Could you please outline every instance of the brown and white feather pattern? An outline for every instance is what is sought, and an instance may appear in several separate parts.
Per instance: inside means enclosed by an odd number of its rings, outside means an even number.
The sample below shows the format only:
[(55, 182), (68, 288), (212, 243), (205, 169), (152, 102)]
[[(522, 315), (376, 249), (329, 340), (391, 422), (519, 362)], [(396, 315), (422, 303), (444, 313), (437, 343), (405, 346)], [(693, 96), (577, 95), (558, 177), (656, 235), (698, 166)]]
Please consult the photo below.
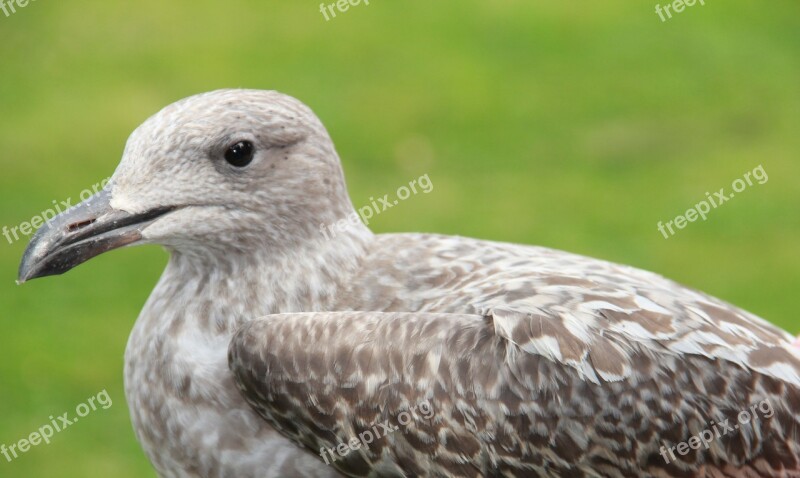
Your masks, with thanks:
[[(647, 272), (553, 250), (430, 235), (377, 235), (370, 253), (332, 311), (269, 316), (244, 325), (230, 346), (230, 366), (246, 399), (274, 427), (315, 452), (347, 442), (386, 420), (396, 424), (399, 414), (420, 403), (430, 403), (435, 413), (431, 420), (416, 420), (331, 464), (351, 476), (799, 476), (800, 359), (788, 335), (751, 314)], [(739, 412), (759, 403), (770, 403), (775, 415), (748, 423), (698, 450), (667, 464), (658, 449), (675, 445), (711, 427), (712, 420), (736, 419)]]
[[(136, 322), (125, 353), (126, 394), (136, 435), (161, 478), (332, 478), (338, 476), (799, 476), (800, 361), (786, 334), (744, 311), (646, 272), (547, 249), (432, 235), (375, 235), (359, 224), (326, 239), (319, 227), (345, 220), (354, 213), (335, 148), (321, 121), (297, 99), (272, 91), (220, 90), (181, 100), (151, 117), (132, 134), (108, 190), (111, 208), (131, 214), (169, 209), (141, 231), (142, 242), (164, 245), (171, 253), (170, 262)], [(766, 400), (775, 414), (713, 441), (709, 449), (695, 450), (666, 464), (658, 448), (682, 443), (719, 420)], [(329, 465), (316, 454), (356, 437), (366, 427), (392, 419), (428, 399), (435, 416), (414, 422)], [(253, 161), (244, 169), (226, 163), (225, 152), (232, 142), (247, 140), (253, 145)]]

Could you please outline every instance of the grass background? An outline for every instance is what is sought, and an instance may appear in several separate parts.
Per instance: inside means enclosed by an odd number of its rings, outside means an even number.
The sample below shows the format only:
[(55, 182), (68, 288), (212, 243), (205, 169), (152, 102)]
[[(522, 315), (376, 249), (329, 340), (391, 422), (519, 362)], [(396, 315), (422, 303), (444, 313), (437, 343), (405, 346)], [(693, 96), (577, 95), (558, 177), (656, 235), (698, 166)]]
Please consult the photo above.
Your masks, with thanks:
[[(427, 172), (435, 185), (431, 194), (415, 196), (371, 221), (375, 231), (432, 231), (555, 247), (653, 270), (742, 306), (795, 333), (800, 331), (795, 313), (800, 273), (800, 161), (800, 38), (797, 34), (798, 1), (778, 0), (766, 4), (737, 0), (707, 0), (662, 24), (654, 11), (655, 3), (611, 0), (594, 4), (521, 0), (408, 2), (370, 1), (326, 23), (316, 2), (164, 0), (57, 2), (41, 0), (0, 21), (0, 226), (13, 227), (112, 174), (128, 134), (147, 117), (170, 102), (195, 93), (223, 87), (277, 89), (302, 99), (324, 119), (342, 157), (354, 203), (361, 206)], [(127, 249), (100, 257), (64, 276), (15, 286), (14, 281), (25, 239), (10, 244), (0, 236), (0, 443), (11, 444), (105, 388), (115, 402), (9, 464), (0, 455), (0, 477), (155, 476), (133, 437), (122, 388), (122, 356), (131, 326), (166, 262), (166, 253), (154, 247)], [(667, 241), (655, 228), (762, 163), (770, 182), (751, 188)]]

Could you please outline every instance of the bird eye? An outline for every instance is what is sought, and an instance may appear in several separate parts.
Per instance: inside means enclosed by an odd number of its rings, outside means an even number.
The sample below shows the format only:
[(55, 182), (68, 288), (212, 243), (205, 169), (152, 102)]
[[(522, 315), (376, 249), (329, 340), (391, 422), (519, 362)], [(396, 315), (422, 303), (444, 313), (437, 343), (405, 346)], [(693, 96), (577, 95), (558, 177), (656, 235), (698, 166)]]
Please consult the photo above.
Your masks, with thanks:
[(254, 148), (252, 143), (248, 141), (239, 141), (228, 148), (225, 154), (226, 161), (232, 165), (239, 168), (246, 166), (252, 162), (254, 155)]

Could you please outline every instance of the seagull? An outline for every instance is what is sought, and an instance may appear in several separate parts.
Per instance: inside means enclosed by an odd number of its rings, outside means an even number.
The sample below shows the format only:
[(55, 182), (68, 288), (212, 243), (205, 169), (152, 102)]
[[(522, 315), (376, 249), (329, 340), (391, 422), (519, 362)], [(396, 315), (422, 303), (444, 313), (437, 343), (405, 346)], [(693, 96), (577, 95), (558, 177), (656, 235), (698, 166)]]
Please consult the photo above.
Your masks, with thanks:
[(156, 243), (169, 251), (169, 263), (134, 325), (125, 354), (125, 392), (137, 438), (160, 477), (696, 477), (800, 477), (800, 351), (789, 334), (732, 305), (647, 271), (546, 248), (431, 234), (373, 234), (363, 223), (352, 223), (331, 235), (324, 232), (354, 214), (337, 151), (321, 121), (300, 101), (275, 91), (221, 90), (189, 97), (162, 109), (133, 132), (109, 184), (95, 196), (52, 219), (35, 234), (21, 260), (19, 282), (62, 273), (102, 253), (125, 246)]

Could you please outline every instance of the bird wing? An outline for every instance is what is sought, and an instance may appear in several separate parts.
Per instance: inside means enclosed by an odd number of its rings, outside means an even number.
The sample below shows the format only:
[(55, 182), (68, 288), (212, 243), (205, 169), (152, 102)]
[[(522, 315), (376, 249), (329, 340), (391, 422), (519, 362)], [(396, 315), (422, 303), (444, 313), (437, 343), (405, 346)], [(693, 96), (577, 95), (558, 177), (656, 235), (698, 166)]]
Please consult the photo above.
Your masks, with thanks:
[[(759, 360), (740, 360), (743, 349), (732, 350), (723, 345), (687, 350), (679, 329), (671, 337), (644, 338), (644, 333), (626, 333), (624, 328), (592, 330), (579, 337), (566, 333), (560, 317), (498, 308), (478, 314), (379, 312), (321, 312), (271, 315), (248, 323), (237, 332), (229, 347), (229, 364), (242, 394), (251, 406), (275, 428), (348, 476), (679, 476), (750, 476), (793, 476), (785, 470), (798, 470), (800, 402), (799, 356), (783, 344), (767, 346), (753, 340), (750, 353)], [(752, 417), (745, 422), (743, 411)]]

